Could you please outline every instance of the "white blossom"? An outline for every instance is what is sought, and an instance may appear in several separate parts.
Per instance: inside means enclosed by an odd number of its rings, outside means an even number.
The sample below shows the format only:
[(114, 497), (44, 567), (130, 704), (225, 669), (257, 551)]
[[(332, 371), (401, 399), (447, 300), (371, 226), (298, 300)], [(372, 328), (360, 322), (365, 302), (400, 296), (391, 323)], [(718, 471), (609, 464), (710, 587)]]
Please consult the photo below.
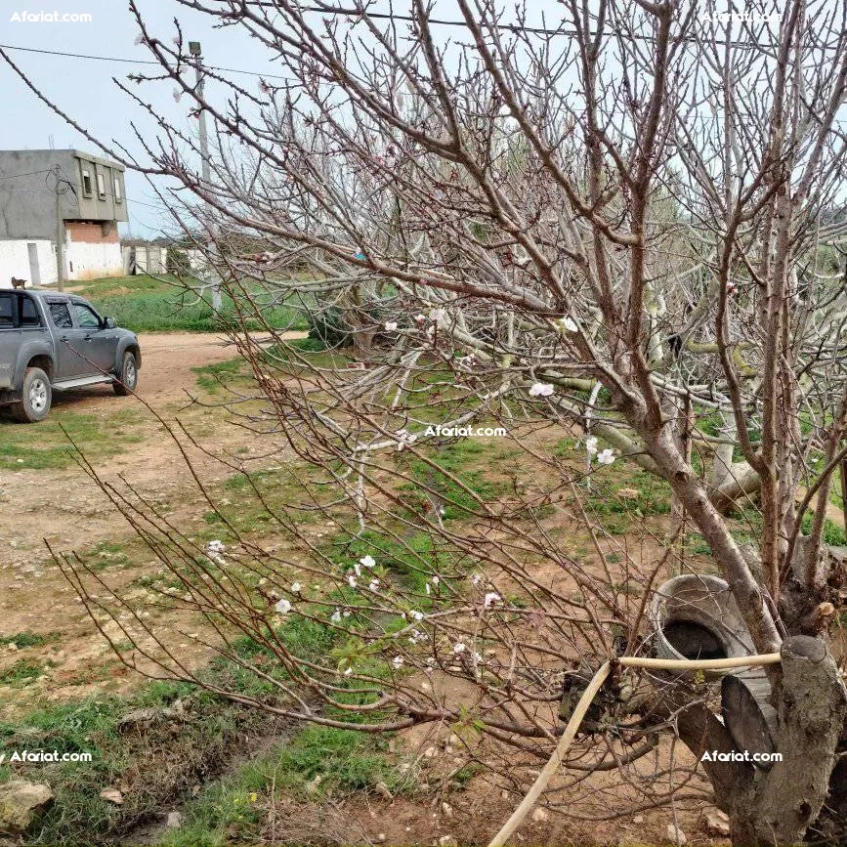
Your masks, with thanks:
[(429, 582), (426, 582), (425, 587), (425, 591), (427, 595), (431, 595), (431, 586)]
[(371, 592), (375, 592), (380, 588), (380, 583), (378, 579), (372, 579), (369, 585), (369, 589)]
[(391, 321), (386, 322), (384, 326), (386, 331), (392, 332), (397, 330), (398, 326), (397, 322)]
[(614, 449), (607, 448), (597, 454), (597, 463), (604, 465), (608, 465), (612, 464), (615, 460)]
[(355, 575), (351, 574), (347, 576), (347, 581), (350, 587), (354, 589), (357, 587), (357, 579)]
[(291, 584), (290, 589), (291, 593), (297, 594), (301, 591), (302, 587), (299, 582), (295, 582)]
[(404, 662), (403, 656), (398, 656), (393, 657), (392, 664), (395, 669), (399, 669), (403, 666)]
[(598, 439), (594, 436), (589, 436), (586, 440), (585, 444), (586, 450), (589, 455), (595, 455), (598, 451)]
[(530, 396), (535, 397), (541, 396), (542, 397), (550, 397), (554, 392), (554, 388), (552, 384), (542, 383), (539, 382), (532, 385), (528, 392)]
[(429, 312), (429, 316), (432, 321), (437, 324), (445, 321), (446, 317), (446, 311), (442, 308), (434, 308)]
[(414, 318), (415, 322), (419, 324), (423, 324), (426, 320), (425, 316), (422, 314), (417, 314)]
[(205, 550), (207, 554), (220, 554), (226, 551), (226, 546), (219, 539), (215, 539), (208, 542), (206, 546)]
[(359, 560), (359, 564), (363, 567), (368, 568), (372, 568), (376, 566), (376, 562), (372, 556), (367, 555)]
[(414, 443), (417, 439), (417, 435), (411, 434), (405, 429), (400, 429), (395, 434), (398, 439), (397, 451), (401, 451), (406, 447)]
[(452, 652), (456, 655), (460, 655), (466, 651), (466, 645), (462, 642), (458, 642), (453, 645)]
[(353, 668), (349, 667), (344, 671), (344, 675), (347, 676), (351, 675), (352, 673), (352, 669)]
[(568, 317), (562, 317), (557, 323), (559, 324), (560, 328), (568, 332), (575, 332), (578, 330), (578, 326), (572, 318)]
[(337, 624), (341, 622), (341, 614), (340, 609), (336, 608), (332, 615), (330, 619), (332, 623)]
[(494, 592), (490, 592), (485, 594), (484, 598), (483, 603), (484, 608), (491, 608), (503, 601), (500, 595)]
[(290, 601), (285, 598), (281, 599), (275, 604), (274, 609), (277, 613), (284, 615), (288, 614), (292, 610), (292, 605)]
[(425, 617), (424, 613), (417, 610), (413, 610), (409, 612), (409, 616), (414, 620), (418, 622), (422, 621)]
[(474, 573), (471, 577), (471, 582), (474, 586), (478, 586), (482, 581), (482, 575), (478, 574), (479, 573)]

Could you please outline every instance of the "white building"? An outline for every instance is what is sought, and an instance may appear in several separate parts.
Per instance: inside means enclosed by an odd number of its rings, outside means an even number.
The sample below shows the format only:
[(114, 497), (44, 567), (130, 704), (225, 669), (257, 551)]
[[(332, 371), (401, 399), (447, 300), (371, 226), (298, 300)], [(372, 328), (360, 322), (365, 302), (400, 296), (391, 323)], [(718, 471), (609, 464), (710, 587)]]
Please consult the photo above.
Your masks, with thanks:
[(25, 150), (21, 151), (0, 151), (0, 288), (10, 288), (12, 278), (26, 280), (27, 285), (51, 285), (56, 283), (58, 272), (55, 241), (62, 237), (64, 278), (70, 281), (122, 275), (124, 271), (117, 223), (129, 220), (125, 195), (123, 166), (105, 159), (74, 150)]

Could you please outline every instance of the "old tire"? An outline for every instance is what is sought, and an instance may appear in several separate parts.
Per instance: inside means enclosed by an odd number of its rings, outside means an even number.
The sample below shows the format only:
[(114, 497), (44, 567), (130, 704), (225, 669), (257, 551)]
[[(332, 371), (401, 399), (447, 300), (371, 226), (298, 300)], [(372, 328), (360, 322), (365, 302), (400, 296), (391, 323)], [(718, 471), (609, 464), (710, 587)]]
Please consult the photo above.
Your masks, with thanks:
[(23, 382), (21, 402), (12, 406), (12, 414), (19, 421), (29, 423), (37, 422), (43, 420), (49, 413), (52, 401), (52, 391), (50, 381), (47, 375), (41, 368), (32, 367), (26, 369)]
[(138, 374), (137, 361), (135, 356), (132, 352), (126, 351), (123, 357), (120, 372), (118, 375), (119, 382), (113, 383), (113, 389), (118, 396), (126, 396), (130, 394), (135, 390), (138, 380)]

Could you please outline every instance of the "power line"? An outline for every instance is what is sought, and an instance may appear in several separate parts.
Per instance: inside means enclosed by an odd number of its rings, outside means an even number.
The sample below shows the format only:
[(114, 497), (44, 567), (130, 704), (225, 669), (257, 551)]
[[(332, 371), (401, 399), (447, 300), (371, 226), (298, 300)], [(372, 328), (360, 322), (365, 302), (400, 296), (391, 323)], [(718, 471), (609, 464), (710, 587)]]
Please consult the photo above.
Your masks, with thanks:
[[(135, 65), (154, 65), (161, 68), (161, 63), (155, 60), (132, 59), (120, 57), (113, 57), (74, 53), (4, 44), (0, 44), (1, 49), (71, 58), (119, 63)], [(291, 82), (299, 82), (295, 79), (281, 75), (238, 69), (206, 65), (206, 69), (229, 73), (235, 73), (253, 76), (261, 78), (270, 78), (283, 80)]]
[[(415, 23), (419, 20), (415, 16), (391, 12), (377, 12), (338, 8), (329, 9), (313, 6), (298, 7), (297, 11), (341, 16)], [(496, 22), (497, 30), (513, 33), (522, 33), (549, 36), (564, 35), (571, 37), (581, 36), (591, 38), (597, 37), (596, 31), (582, 33), (574, 29), (567, 29), (563, 25), (554, 29), (549, 28)], [(762, 42), (751, 40), (726, 40), (717, 38), (708, 40), (710, 45), (755, 48), (761, 48), (768, 45)], [(656, 40), (654, 35), (630, 32), (622, 32), (614, 27), (606, 30), (608, 37), (621, 37), (629, 41), (645, 41), (652, 42)], [(468, 29), (467, 21), (426, 17), (426, 23), (430, 25), (457, 27)], [(279, 4), (274, 0), (249, 0), (249, 5), (279, 9)], [(670, 40), (675, 42), (688, 43), (699, 43), (703, 40), (693, 35)], [(821, 44), (818, 48), (830, 50), (838, 49), (839, 41), (834, 44)], [(481, 29), (487, 29), (483, 22), (479, 22)]]
[(6, 175), (0, 176), (0, 181), (29, 176), (52, 172), (53, 168), (49, 168), (31, 172), (22, 173)]

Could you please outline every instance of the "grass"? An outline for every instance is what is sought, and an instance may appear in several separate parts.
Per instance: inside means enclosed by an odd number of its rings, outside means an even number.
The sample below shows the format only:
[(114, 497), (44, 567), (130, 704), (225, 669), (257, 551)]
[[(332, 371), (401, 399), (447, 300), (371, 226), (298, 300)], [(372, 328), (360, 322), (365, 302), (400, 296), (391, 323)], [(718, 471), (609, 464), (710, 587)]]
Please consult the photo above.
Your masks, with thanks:
[[(234, 754), (243, 752), (245, 736), (267, 731), (276, 722), (268, 715), (219, 699), (176, 682), (153, 683), (132, 698), (102, 697), (54, 705), (32, 712), (14, 725), (0, 723), (0, 744), (5, 751), (38, 750), (94, 754), (91, 763), (11, 763), (0, 771), (0, 781), (19, 778), (48, 782), (57, 798), (29, 837), (30, 844), (104, 844), (159, 814), (161, 809), (188, 796), (192, 785), (218, 773)], [(164, 709), (180, 697), (187, 705), (189, 719), (158, 718), (126, 728), (121, 726), (122, 717), (139, 708)], [(125, 798), (120, 807), (101, 798), (99, 792), (108, 787), (118, 788)], [(32, 663), (17, 670), (18, 676), (30, 678), (37, 671)], [(220, 666), (210, 668), (209, 679), (224, 677), (227, 669)]]
[[(74, 288), (75, 292), (89, 299), (101, 313), (115, 318), (119, 325), (136, 332), (175, 331), (214, 332), (236, 322), (236, 312), (232, 298), (224, 294), (221, 315), (216, 315), (208, 303), (200, 300), (193, 292), (186, 291), (182, 283), (169, 275), (158, 279), (142, 275), (94, 280)], [(261, 304), (269, 297), (257, 291), (255, 295), (259, 303), (264, 320), (273, 328), (304, 330), (309, 327), (301, 310), (292, 306)], [(263, 324), (257, 319), (249, 318), (246, 322), (246, 328), (259, 331)]]
[(131, 444), (141, 441), (141, 436), (133, 428), (144, 420), (137, 411), (125, 407), (112, 412), (106, 417), (88, 413), (78, 413), (61, 406), (54, 408), (48, 418), (35, 427), (0, 420), (0, 470), (47, 469), (60, 469), (72, 466), (75, 461), (75, 443), (89, 458), (98, 459), (124, 452)]
[(4, 671), (0, 671), (0, 685), (16, 688), (26, 685), (41, 676), (52, 666), (51, 662), (42, 663), (32, 659), (20, 659)]
[(412, 780), (390, 764), (386, 752), (386, 739), (329, 727), (311, 726), (302, 730), (288, 743), (242, 766), (234, 773), (210, 786), (186, 806), (184, 826), (169, 833), (163, 843), (169, 847), (210, 847), (232, 843), (258, 843), (267, 809), (282, 792), (291, 797), (306, 800), (325, 795), (347, 794), (356, 791), (372, 792), (380, 781), (395, 795), (412, 789)]
[(23, 649), (31, 647), (41, 647), (56, 641), (61, 637), (59, 633), (38, 634), (27, 631), (13, 635), (0, 637), (0, 647), (7, 647), (12, 645), (18, 649)]

